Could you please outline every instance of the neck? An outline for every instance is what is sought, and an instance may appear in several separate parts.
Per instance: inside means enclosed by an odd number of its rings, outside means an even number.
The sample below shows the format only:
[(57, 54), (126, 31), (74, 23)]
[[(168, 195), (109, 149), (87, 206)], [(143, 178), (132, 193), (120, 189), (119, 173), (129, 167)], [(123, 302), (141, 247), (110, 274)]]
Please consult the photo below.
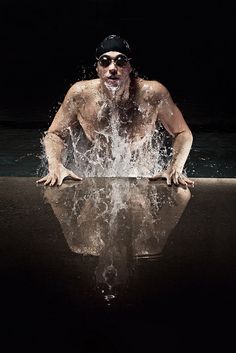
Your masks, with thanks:
[(126, 81), (122, 84), (119, 86), (108, 86), (106, 83), (102, 82), (101, 83), (101, 92), (104, 98), (111, 101), (116, 102), (124, 102), (128, 100), (130, 95), (130, 78), (128, 77)]

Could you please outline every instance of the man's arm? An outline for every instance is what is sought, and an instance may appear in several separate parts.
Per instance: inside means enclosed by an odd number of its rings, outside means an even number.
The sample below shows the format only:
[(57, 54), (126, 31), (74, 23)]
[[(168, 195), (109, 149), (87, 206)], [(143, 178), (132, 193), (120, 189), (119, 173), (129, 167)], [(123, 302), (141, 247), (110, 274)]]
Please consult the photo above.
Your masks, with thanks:
[(179, 184), (192, 186), (195, 183), (182, 174), (185, 163), (187, 159), (192, 146), (193, 138), (192, 134), (182, 114), (178, 108), (173, 101), (167, 89), (163, 86), (161, 86), (161, 91), (159, 104), (158, 109), (158, 118), (165, 128), (173, 138), (173, 155), (170, 164), (166, 170), (149, 179), (156, 180), (159, 178), (167, 178), (167, 184), (171, 185), (172, 181), (177, 185)]
[(77, 123), (77, 107), (78, 101), (76, 98), (77, 91), (76, 90), (76, 85), (73, 85), (67, 93), (65, 98), (63, 102), (55, 116), (52, 123), (49, 128), (43, 141), (45, 147), (45, 151), (48, 162), (48, 169), (49, 173), (44, 177), (37, 181), (37, 183), (44, 183), (44, 185), (48, 185), (52, 186), (57, 185), (61, 185), (65, 177), (70, 177), (76, 180), (83, 180), (70, 170), (64, 167), (63, 162), (63, 157), (66, 146), (66, 139), (69, 133), (69, 128), (73, 127), (73, 125)]

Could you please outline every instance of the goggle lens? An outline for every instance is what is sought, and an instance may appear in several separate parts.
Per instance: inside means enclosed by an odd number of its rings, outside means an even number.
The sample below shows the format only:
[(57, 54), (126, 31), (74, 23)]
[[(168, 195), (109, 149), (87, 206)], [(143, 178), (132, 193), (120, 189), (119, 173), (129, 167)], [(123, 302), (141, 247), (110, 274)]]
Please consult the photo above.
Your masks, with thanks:
[(104, 67), (108, 67), (111, 63), (112, 62), (119, 67), (123, 67), (127, 64), (129, 60), (126, 56), (122, 55), (119, 55), (116, 57), (114, 59), (108, 56), (104, 55), (105, 56), (100, 57), (98, 61), (101, 66)]

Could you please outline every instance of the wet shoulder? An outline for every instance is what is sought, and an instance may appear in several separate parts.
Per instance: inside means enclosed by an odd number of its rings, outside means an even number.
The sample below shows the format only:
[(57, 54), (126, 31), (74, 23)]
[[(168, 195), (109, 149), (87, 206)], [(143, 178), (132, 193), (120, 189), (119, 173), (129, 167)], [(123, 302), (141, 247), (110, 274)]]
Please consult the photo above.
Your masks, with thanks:
[(145, 100), (152, 102), (157, 103), (160, 101), (169, 94), (169, 93), (166, 87), (161, 83), (159, 81), (153, 80), (138, 79), (137, 82), (138, 89)]
[(89, 96), (95, 91), (98, 89), (99, 83), (99, 79), (90, 79), (92, 80), (87, 80), (79, 81), (72, 85), (68, 91), (67, 95), (72, 98), (74, 99), (85, 98)]

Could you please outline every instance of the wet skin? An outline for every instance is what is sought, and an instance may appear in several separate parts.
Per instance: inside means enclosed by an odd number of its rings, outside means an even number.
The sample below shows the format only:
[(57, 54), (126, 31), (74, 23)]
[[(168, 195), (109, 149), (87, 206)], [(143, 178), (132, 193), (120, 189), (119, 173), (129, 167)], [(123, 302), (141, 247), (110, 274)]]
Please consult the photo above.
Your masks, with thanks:
[[(193, 186), (193, 182), (182, 174), (184, 166), (192, 145), (192, 134), (182, 114), (173, 101), (167, 89), (159, 82), (129, 77), (132, 69), (129, 61), (122, 67), (118, 66), (114, 60), (106, 67), (101, 66), (98, 61), (97, 68), (98, 79), (77, 82), (68, 91), (63, 102), (46, 134), (44, 141), (45, 149), (49, 167), (49, 173), (36, 182), (51, 186), (61, 185), (64, 179), (69, 177), (75, 180), (83, 179), (64, 166), (62, 160), (63, 153), (66, 148), (66, 141), (68, 137), (69, 128), (74, 128), (79, 124), (88, 140), (92, 143), (103, 135), (99, 133), (105, 130), (109, 132), (111, 116), (115, 116), (119, 123), (119, 135), (130, 141), (131, 148), (135, 148), (135, 142), (140, 141), (153, 134), (158, 120), (173, 138), (173, 157), (167, 169), (157, 175), (153, 176), (150, 180), (156, 180), (160, 178), (166, 179), (168, 186), (172, 183), (187, 186)], [(114, 59), (121, 53), (115, 52), (105, 53)], [(110, 144), (105, 139), (103, 143)]]

